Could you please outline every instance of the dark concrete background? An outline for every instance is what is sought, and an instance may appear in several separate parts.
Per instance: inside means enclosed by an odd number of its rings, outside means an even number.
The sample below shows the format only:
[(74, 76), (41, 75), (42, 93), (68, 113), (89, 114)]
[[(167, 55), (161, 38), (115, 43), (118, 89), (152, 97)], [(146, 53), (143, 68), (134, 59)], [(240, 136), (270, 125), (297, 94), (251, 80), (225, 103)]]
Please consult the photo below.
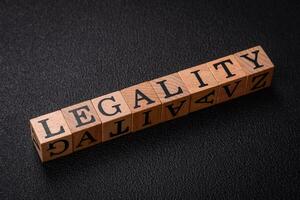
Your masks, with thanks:
[[(244, 199), (299, 199), (299, 115), (300, 91), (299, 48), (299, 4), (294, 4), (259, 1), (233, 1), (220, 3), (216, 1), (45, 1), (2, 1), (0, 3), (0, 131), (0, 148), (1, 184), (0, 199), (173, 199), (201, 199), (205, 198)], [(276, 66), (272, 87), (256, 93), (147, 129), (42, 165), (32, 144), (28, 124), (28, 119), (141, 82), (162, 76), (260, 44)]]

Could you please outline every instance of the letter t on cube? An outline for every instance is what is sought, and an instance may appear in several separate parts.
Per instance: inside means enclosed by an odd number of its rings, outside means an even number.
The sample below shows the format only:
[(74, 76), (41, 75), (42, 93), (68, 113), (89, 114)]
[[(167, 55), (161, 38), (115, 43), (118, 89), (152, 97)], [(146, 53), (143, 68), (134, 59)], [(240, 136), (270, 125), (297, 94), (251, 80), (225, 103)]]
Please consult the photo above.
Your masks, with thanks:
[(207, 63), (209, 69), (212, 73), (217, 81), (219, 85), (219, 90), (217, 99), (218, 103), (224, 102), (240, 96), (245, 94), (247, 78), (247, 76), (243, 69), (242, 69), (240, 65), (233, 55), (229, 55), (229, 56), (224, 57)]

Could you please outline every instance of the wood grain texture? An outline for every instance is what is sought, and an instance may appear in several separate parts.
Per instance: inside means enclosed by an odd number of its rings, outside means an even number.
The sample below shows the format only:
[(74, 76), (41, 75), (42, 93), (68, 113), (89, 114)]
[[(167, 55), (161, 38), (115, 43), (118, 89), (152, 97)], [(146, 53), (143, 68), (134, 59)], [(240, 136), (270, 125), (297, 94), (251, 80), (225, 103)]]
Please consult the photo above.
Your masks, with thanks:
[(89, 100), (61, 109), (63, 115), (69, 127), (72, 134), (73, 142), (73, 151), (80, 150), (92, 146), (101, 142), (102, 140), (102, 128), (101, 121), (95, 109), (90, 100)]
[(237, 61), (234, 56), (230, 55), (229, 56), (223, 57), (207, 63), (209, 69), (212, 73), (217, 81), (219, 85), (219, 90), (217, 99), (217, 103), (220, 103), (240, 96), (244, 94), (246, 89), (247, 74), (246, 76), (246, 74)]
[(60, 110), (54, 112), (37, 117), (30, 120), (30, 125), (32, 140), (42, 162), (48, 161), (63, 156), (67, 155), (73, 152), (72, 139), (72, 135), (70, 130)]
[(184, 83), (177, 72), (169, 75), (155, 79), (150, 81), (150, 83), (162, 103), (162, 118), (161, 116), (162, 121), (165, 121), (177, 118), (185, 115), (189, 113), (190, 95), (190, 94)]
[(246, 72), (247, 76), (247, 84), (246, 93), (251, 93), (270, 86), (272, 82), (273, 72), (274, 74), (274, 65), (266, 53), (261, 46), (257, 46), (246, 50), (244, 50), (234, 54), (235, 57), (244, 71)]
[(132, 113), (132, 132), (137, 131), (157, 124), (161, 122), (161, 111), (162, 105), (157, 95), (149, 82), (145, 82), (120, 90), (124, 98)]
[(92, 99), (92, 103), (102, 123), (102, 142), (104, 142), (121, 136), (130, 133), (132, 129), (132, 114), (127, 104), (120, 91), (117, 91), (112, 93), (99, 97)]
[(213, 105), (217, 102), (218, 88), (219, 90), (218, 83), (209, 69), (207, 64), (201, 64), (178, 72), (178, 73), (186, 86), (186, 87), (191, 95), (190, 112), (192, 112), (203, 109), (209, 107)]

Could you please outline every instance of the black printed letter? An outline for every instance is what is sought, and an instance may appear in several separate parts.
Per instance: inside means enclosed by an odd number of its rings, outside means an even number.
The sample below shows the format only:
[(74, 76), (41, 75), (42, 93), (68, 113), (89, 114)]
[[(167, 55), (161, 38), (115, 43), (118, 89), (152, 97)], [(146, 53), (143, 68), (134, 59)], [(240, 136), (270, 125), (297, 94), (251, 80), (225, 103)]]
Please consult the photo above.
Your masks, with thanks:
[(92, 137), (92, 135), (87, 131), (86, 131), (81, 138), (81, 139), (79, 143), (76, 148), (81, 147), (82, 146), (82, 142), (88, 140), (90, 140), (89, 144), (90, 144), (96, 141), (96, 139)]
[(190, 73), (194, 74), (198, 81), (200, 85), (198, 87), (200, 88), (209, 85), (205, 83), (204, 82), (201, 78), (198, 72), (201, 70), (197, 70)]
[(65, 131), (63, 127), (64, 126), (61, 126), (59, 131), (55, 133), (53, 133), (51, 132), (47, 123), (47, 121), (50, 119), (48, 118), (40, 121), (37, 121), (42, 124), (46, 134), (46, 137), (45, 138), (53, 137), (53, 136), (64, 133)]
[(252, 83), (255, 82), (256, 78), (257, 80), (257, 82), (253, 85), (254, 86), (250, 89), (253, 90), (259, 89), (265, 87), (266, 83), (266, 80), (265, 80), (268, 74), (268, 72), (261, 74), (257, 76), (254, 76), (252, 79)]
[[(94, 116), (91, 116), (89, 120), (83, 110), (84, 109), (88, 111), (90, 111), (89, 107), (86, 105), (87, 106), (83, 106), (69, 111), (69, 113), (73, 113), (74, 116), (77, 122), (76, 128), (77, 127), (78, 127), (91, 123), (95, 122), (95, 120)], [(85, 120), (88, 120), (84, 122), (81, 119), (81, 118)], [(78, 111), (82, 110), (80, 114)]]
[(110, 97), (106, 98), (105, 98), (100, 101), (99, 100), (98, 108), (101, 113), (106, 116), (112, 116), (118, 113), (121, 113), (120, 104), (113, 105), (112, 107), (115, 108), (115, 112), (111, 113), (107, 113), (102, 107), (102, 103), (107, 100), (111, 100), (111, 101), (115, 102), (115, 98), (112, 96), (109, 98)]
[(206, 95), (196, 100), (195, 103), (198, 103), (196, 104), (201, 103), (207, 103), (212, 104), (214, 101), (214, 99), (209, 100), (207, 99), (211, 96), (214, 96), (215, 94), (215, 90), (213, 90), (213, 91)]
[(231, 97), (234, 93), (239, 84), (240, 84), (241, 80), (239, 80), (235, 82), (235, 85), (232, 91), (231, 92), (229, 87), (231, 84), (223, 86), (223, 89), (224, 87), (226, 94), (229, 96), (227, 97)]
[(175, 107), (172, 106), (175, 104), (168, 105), (167, 107), (174, 118), (176, 116), (183, 105), (186, 101), (187, 100), (182, 100), (184, 101), (181, 101), (179, 106)]
[(126, 120), (124, 119), (116, 122), (115, 123), (117, 126), (117, 133), (114, 133), (110, 132), (110, 137), (112, 137), (125, 133), (129, 131), (129, 127), (126, 127), (123, 131), (122, 128), (122, 122)]
[(225, 78), (229, 78), (234, 76), (237, 74), (232, 74), (226, 65), (226, 63), (234, 64), (233, 63), (230, 59), (226, 60), (225, 60), (218, 63), (213, 64), (214, 68), (217, 70), (218, 70), (218, 66), (221, 65), (227, 74), (227, 77)]
[(142, 126), (145, 126), (151, 124), (151, 121), (149, 115), (151, 111), (150, 109), (149, 111), (147, 111), (143, 113), (145, 117), (144, 120), (145, 118), (144, 123)]
[(145, 100), (147, 101), (147, 104), (151, 104), (156, 102), (152, 100), (139, 90), (137, 89), (136, 88), (135, 97), (135, 107), (133, 108), (137, 108), (141, 106), (139, 105), (138, 104), (139, 101), (144, 99)]
[(176, 95), (179, 94), (183, 93), (182, 89), (183, 88), (179, 87), (178, 88), (177, 92), (176, 92), (172, 94), (170, 92), (166, 86), (165, 84), (166, 80), (161, 81), (157, 82), (157, 84), (161, 84), (160, 85), (164, 91), (165, 95), (166, 94), (165, 98), (168, 98)]
[(242, 57), (246, 59), (251, 62), (253, 62), (255, 66), (254, 69), (255, 69), (265, 66), (263, 65), (258, 63), (257, 58), (258, 60), (258, 56), (259, 50), (258, 50), (251, 52), (255, 55), (254, 59), (248, 57), (248, 54), (243, 55), (239, 56)]
[(62, 151), (58, 152), (50, 152), (50, 156), (58, 155), (62, 153), (67, 150), (69, 146), (69, 142), (66, 140), (59, 140), (52, 143), (49, 143), (49, 148), (46, 150), (48, 151), (56, 149), (55, 146), (56, 143), (63, 143), (64, 147), (64, 149)]

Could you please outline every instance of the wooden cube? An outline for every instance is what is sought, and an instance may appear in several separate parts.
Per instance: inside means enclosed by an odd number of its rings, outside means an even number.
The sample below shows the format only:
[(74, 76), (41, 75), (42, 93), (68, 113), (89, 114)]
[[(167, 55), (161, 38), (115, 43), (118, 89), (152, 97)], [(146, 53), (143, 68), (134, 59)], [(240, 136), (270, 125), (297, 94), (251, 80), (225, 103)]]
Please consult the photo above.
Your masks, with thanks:
[(34, 118), (30, 120), (30, 124), (32, 140), (42, 162), (54, 159), (59, 157), (64, 156), (73, 152), (72, 139), (72, 135), (66, 122), (61, 111), (56, 111), (51, 113)]
[(219, 90), (217, 98), (217, 103), (223, 102), (240, 96), (244, 94), (246, 89), (247, 76), (243, 69), (242, 69), (240, 65), (233, 55), (229, 55), (229, 56), (224, 57), (207, 63), (208, 66), (210, 70), (219, 84)]
[(100, 119), (95, 109), (90, 100), (74, 105), (61, 109), (64, 117), (69, 127), (72, 134), (73, 142), (73, 151), (75, 151), (83, 149), (101, 142), (102, 138), (101, 134), (102, 128)]
[(169, 75), (155, 79), (150, 81), (150, 83), (162, 103), (162, 112), (161, 121), (165, 121), (177, 118), (185, 115), (189, 113), (190, 95), (190, 94), (184, 83), (177, 72)]
[(136, 131), (158, 124), (161, 120), (161, 110), (162, 105), (157, 95), (152, 87), (149, 82), (145, 82), (123, 89), (121, 92), (124, 98), (132, 113), (132, 131)]
[(202, 64), (197, 66), (186, 69), (179, 72), (178, 72), (181, 78), (185, 84), (191, 96), (190, 112), (193, 112), (202, 109), (206, 108), (213, 105), (217, 102), (218, 88), (218, 83), (215, 79), (213, 75), (210, 71), (207, 65), (208, 64)]
[(257, 46), (243, 51), (241, 51), (235, 54), (234, 55), (239, 63), (240, 63), (240, 65), (246, 73), (248, 77), (247, 82), (247, 86), (246, 93), (250, 93), (270, 86), (272, 81), (272, 78), (274, 70), (274, 65), (261, 46)]
[(98, 115), (102, 123), (102, 142), (104, 142), (118, 137), (127, 134), (131, 132), (132, 128), (132, 119), (131, 112), (122, 95), (120, 91), (118, 91), (93, 99), (92, 98), (92, 103), (95, 108)]

